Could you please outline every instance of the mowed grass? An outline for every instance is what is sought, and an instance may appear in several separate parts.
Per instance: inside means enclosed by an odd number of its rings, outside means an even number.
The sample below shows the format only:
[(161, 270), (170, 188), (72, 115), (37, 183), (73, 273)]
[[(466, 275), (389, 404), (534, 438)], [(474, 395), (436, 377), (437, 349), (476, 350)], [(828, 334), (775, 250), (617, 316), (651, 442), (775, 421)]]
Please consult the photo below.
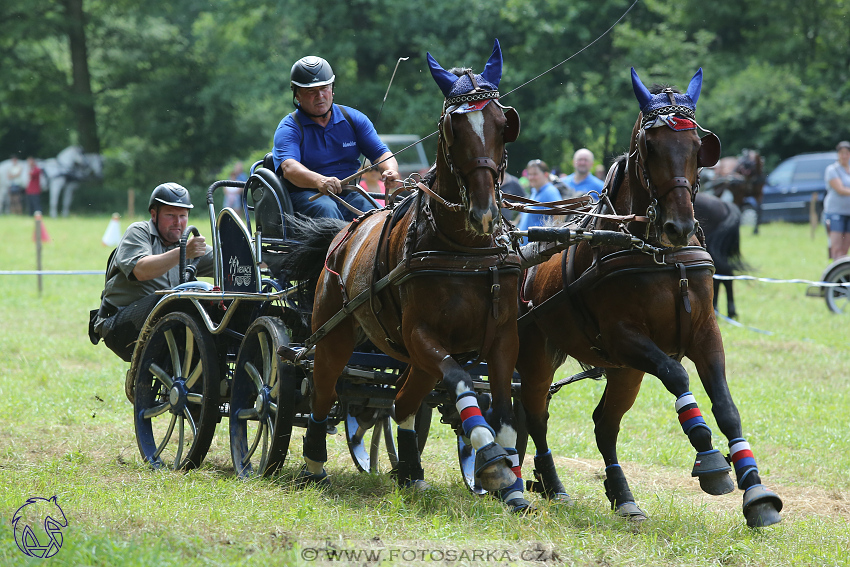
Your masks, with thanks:
[[(654, 377), (647, 377), (636, 405), (624, 418), (618, 452), (635, 496), (652, 518), (638, 527), (613, 517), (602, 489), (603, 464), (595, 446), (591, 416), (605, 383), (584, 381), (565, 388), (553, 398), (550, 440), (563, 481), (577, 503), (572, 507), (555, 507), (531, 495), (541, 511), (530, 517), (514, 517), (493, 499), (471, 496), (460, 481), (452, 432), (435, 417), (422, 461), (433, 490), (421, 495), (397, 489), (388, 475), (357, 474), (341, 434), (329, 438), (331, 489), (298, 491), (291, 484), (301, 460), (301, 432), (296, 430), (285, 469), (276, 479), (241, 481), (233, 477), (225, 421), (221, 424), (206, 463), (200, 470), (184, 473), (153, 471), (140, 462), (131, 419), (132, 408), (122, 392), (127, 366), (102, 345), (91, 346), (86, 334), (88, 310), (97, 306), (103, 281), (101, 276), (44, 276), (42, 296), (38, 295), (35, 276), (0, 276), (0, 517), (0, 565), (36, 564), (17, 549), (9, 520), (29, 496), (56, 496), (68, 519), (63, 548), (49, 562), (56, 565), (308, 565), (317, 563), (407, 565), (843, 565), (850, 547), (850, 442), (848, 384), (850, 318), (830, 314), (823, 300), (804, 297), (804, 284), (736, 283), (737, 303), (742, 325), (774, 333), (769, 335), (723, 323), (729, 383), (766, 484), (784, 497), (783, 523), (763, 530), (748, 530), (741, 512), (741, 491), (719, 497), (704, 495), (690, 476), (694, 453), (678, 425), (671, 397)], [(828, 261), (822, 228), (810, 239), (808, 227), (781, 224), (764, 226), (759, 237), (743, 232), (743, 250), (755, 276), (818, 280)], [(110, 250), (99, 243), (109, 217), (45, 220), (52, 241), (43, 247), (45, 270), (102, 269)], [(0, 270), (35, 269), (32, 219), (0, 217)], [(688, 361), (693, 390), (706, 415), (711, 405)], [(726, 439), (716, 438), (716, 446), (726, 451)], [(569, 362), (562, 372), (576, 371)]]

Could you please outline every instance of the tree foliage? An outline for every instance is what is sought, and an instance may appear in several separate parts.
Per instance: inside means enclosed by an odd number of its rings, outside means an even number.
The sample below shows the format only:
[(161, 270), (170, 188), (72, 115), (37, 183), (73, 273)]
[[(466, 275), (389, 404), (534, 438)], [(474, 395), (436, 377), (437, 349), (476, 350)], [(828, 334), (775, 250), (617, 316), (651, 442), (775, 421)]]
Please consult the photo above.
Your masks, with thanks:
[[(626, 149), (637, 111), (628, 72), (635, 66), (644, 82), (684, 86), (700, 66), (706, 76), (696, 118), (721, 137), (727, 155), (745, 147), (758, 148), (771, 164), (799, 152), (829, 149), (850, 134), (850, 5), (840, 0), (752, 1), (642, 0), (619, 25), (578, 56), (562, 62), (602, 35), (631, 4), (631, 0), (506, 0), (502, 2), (430, 0), (407, 4), (388, 0), (330, 0), (323, 2), (220, 0), (165, 1), (83, 0), (85, 37), (99, 141), (107, 164), (106, 190), (146, 189), (168, 178), (205, 187), (237, 159), (253, 161), (269, 150), (275, 126), (292, 107), (287, 75), (294, 60), (316, 53), (330, 60), (337, 76), (336, 100), (367, 112), (381, 132), (426, 135), (434, 131), (443, 99), (428, 72), (423, 56), (428, 50), (445, 66), (468, 66), (480, 71), (497, 36), (502, 44), (506, 64), (500, 90), (522, 116), (523, 132), (511, 149), (510, 169), (518, 173), (527, 159), (538, 158), (569, 171), (573, 150), (586, 146), (606, 162)], [(31, 0), (28, 4), (4, 3), (0, 6), (0, 152), (48, 156), (82, 139), (67, 16), (68, 0)], [(397, 62), (398, 70), (386, 101), (384, 95)], [(434, 152), (433, 138), (425, 145)]]

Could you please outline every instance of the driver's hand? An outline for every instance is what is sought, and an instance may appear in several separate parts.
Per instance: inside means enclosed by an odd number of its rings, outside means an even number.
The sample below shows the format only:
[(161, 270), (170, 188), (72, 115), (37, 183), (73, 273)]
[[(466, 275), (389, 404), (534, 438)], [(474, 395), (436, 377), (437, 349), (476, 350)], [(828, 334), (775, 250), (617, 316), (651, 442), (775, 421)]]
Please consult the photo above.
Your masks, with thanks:
[(335, 177), (324, 177), (320, 183), (318, 189), (320, 193), (327, 194), (332, 193), (336, 194), (340, 194), (342, 190), (342, 186), (339, 179)]
[(194, 236), (193, 234), (187, 242), (186, 249), (186, 257), (192, 259), (203, 256), (206, 252), (205, 238), (202, 236)]
[(390, 190), (394, 190), (399, 186), (401, 178), (399, 173), (394, 170), (388, 169), (383, 171), (381, 177), (386, 189)]

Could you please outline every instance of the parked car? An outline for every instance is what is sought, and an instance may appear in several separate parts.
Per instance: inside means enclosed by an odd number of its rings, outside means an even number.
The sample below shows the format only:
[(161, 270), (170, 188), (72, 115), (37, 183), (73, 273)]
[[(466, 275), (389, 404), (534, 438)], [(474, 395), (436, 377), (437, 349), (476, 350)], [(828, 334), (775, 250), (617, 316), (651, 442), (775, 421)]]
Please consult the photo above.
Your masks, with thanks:
[(816, 209), (817, 219), (821, 217), (826, 189), (824, 175), (826, 167), (837, 160), (837, 152), (810, 153), (802, 154), (784, 160), (768, 175), (763, 190), (763, 197), (761, 223), (775, 221), (798, 222), (809, 222), (810, 214), (810, 204), (813, 194), (816, 198)]
[[(384, 143), (388, 146), (391, 152), (401, 152), (396, 155), (396, 159), (399, 165), (399, 172), (403, 179), (411, 174), (426, 170), (430, 167), (425, 151), (421, 142), (416, 143), (420, 138), (414, 135), (395, 134), (383, 135), (378, 135)], [(415, 143), (415, 145), (403, 151), (401, 150)]]

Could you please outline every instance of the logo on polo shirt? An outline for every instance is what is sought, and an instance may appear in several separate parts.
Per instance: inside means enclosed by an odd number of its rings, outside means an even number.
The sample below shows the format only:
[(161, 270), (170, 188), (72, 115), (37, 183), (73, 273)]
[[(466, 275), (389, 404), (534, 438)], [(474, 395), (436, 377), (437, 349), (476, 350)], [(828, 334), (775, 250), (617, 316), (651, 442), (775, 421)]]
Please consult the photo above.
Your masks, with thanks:
[(342, 147), (346, 148), (348, 147), (352, 147), (356, 146), (356, 141), (350, 141), (348, 142), (344, 142), (342, 145)]

